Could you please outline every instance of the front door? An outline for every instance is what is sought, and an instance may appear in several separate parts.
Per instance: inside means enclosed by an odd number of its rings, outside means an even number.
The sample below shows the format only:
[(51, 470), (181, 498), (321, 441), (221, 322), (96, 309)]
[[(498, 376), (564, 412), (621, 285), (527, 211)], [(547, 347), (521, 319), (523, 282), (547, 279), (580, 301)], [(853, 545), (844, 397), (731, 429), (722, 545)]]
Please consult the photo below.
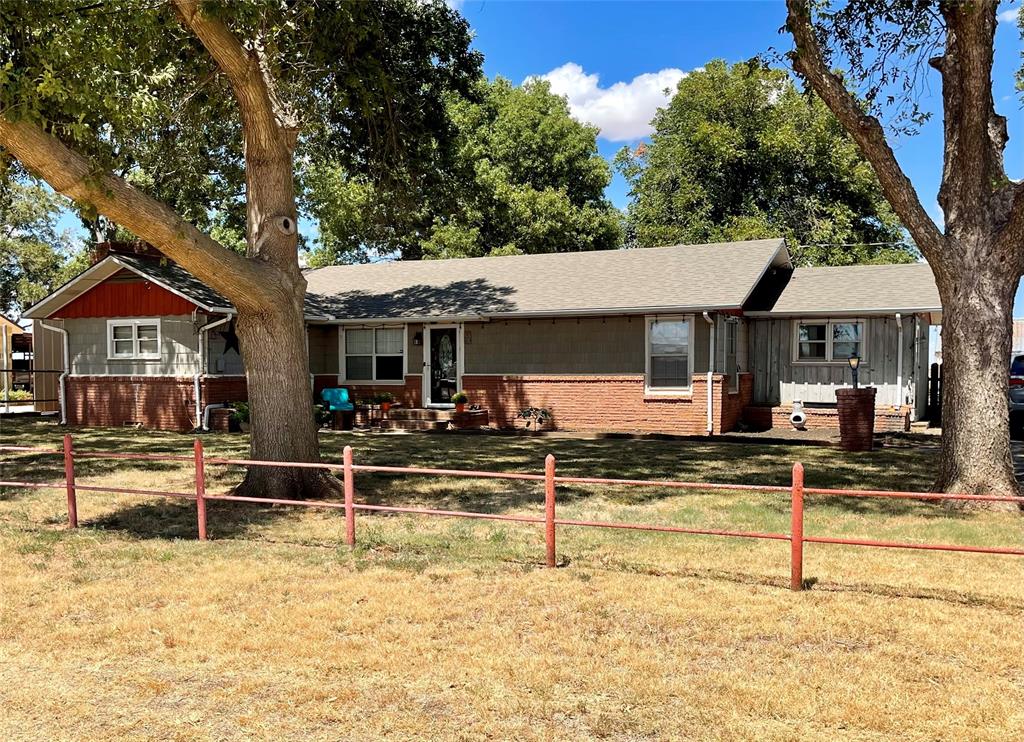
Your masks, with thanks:
[(427, 327), (429, 353), (428, 404), (445, 405), (451, 404), (451, 398), (458, 390), (458, 332), (456, 327)]

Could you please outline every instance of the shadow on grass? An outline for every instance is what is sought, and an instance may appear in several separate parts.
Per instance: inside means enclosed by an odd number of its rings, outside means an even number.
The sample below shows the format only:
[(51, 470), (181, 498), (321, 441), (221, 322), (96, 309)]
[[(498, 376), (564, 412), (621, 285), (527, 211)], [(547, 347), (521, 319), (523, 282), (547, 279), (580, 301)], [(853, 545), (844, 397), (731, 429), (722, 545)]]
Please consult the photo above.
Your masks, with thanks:
[[(156, 500), (122, 507), (96, 518), (81, 521), (81, 525), (101, 530), (121, 532), (134, 538), (145, 539), (198, 539), (198, 520), (195, 502), (190, 500)], [(207, 530), (210, 538), (236, 538), (252, 534), (253, 530), (275, 520), (295, 516), (291, 508), (238, 503), (207, 501)]]

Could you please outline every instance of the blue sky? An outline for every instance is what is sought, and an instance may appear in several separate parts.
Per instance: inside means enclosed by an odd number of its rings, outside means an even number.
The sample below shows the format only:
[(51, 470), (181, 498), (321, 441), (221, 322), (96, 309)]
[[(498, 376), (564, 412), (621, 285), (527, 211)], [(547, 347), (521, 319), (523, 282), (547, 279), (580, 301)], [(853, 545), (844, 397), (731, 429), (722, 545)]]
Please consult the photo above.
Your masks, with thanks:
[[(475, 46), (485, 54), (485, 71), (488, 76), (502, 75), (517, 83), (532, 75), (549, 76), (556, 91), (567, 95), (576, 115), (602, 128), (599, 146), (602, 155), (611, 158), (622, 146), (638, 142), (659, 101), (658, 85), (718, 57), (729, 62), (745, 60), (773, 48), (785, 51), (791, 47), (789, 38), (778, 33), (786, 18), (783, 0), (691, 2), (497, 2), (493, 0), (466, 0), (456, 4), (476, 32)], [(942, 168), (942, 133), (940, 87), (937, 73), (931, 70), (922, 104), (936, 116), (915, 136), (892, 142), (898, 158), (916, 188), (925, 207), (941, 225), (941, 213), (936, 200)], [(1008, 17), (1020, 4), (1004, 0), (999, 9), (1003, 20), (997, 29), (994, 93), (998, 112), (1008, 117), (1011, 140), (1006, 152), (1007, 173), (1014, 179), (1024, 178), (1024, 115), (1014, 89), (1014, 73), (1020, 64), (1021, 41), (1016, 26)], [(621, 209), (628, 201), (625, 183), (617, 176), (607, 191), (610, 199)], [(1024, 288), (1017, 293), (1015, 316), (1024, 315)]]

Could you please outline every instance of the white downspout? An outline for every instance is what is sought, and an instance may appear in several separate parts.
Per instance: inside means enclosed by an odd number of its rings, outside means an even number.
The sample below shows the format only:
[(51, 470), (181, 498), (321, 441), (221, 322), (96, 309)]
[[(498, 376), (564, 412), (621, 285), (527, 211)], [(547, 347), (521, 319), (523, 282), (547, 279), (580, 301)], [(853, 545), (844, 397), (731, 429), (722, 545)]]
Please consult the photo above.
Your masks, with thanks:
[(919, 371), (920, 316), (915, 314), (914, 317), (914, 343), (912, 376), (914, 380), (910, 397), (911, 410), (910, 414), (912, 422), (916, 422), (917, 416), (918, 384), (920, 384)]
[(66, 379), (70, 372), (70, 361), (69, 338), (67, 330), (62, 327), (55, 327), (46, 324), (45, 320), (40, 320), (40, 324), (44, 329), (60, 333), (62, 337), (63, 363), (63, 370), (58, 379), (59, 389), (59, 404), (61, 420), (61, 425), (67, 425), (66, 398)]
[(709, 362), (706, 385), (707, 385), (707, 399), (706, 428), (709, 435), (713, 434), (713, 375), (715, 364), (715, 323), (708, 311), (702, 313), (705, 320), (709, 326)]
[(900, 408), (904, 405), (905, 395), (903, 385), (903, 336), (902, 317), (901, 313), (896, 313), (895, 317), (897, 324), (898, 347), (897, 360), (897, 386), (898, 392), (897, 407)]
[(4, 402), (4, 409), (5, 413), (9, 413), (10, 403), (10, 394), (8, 374), (8, 369), (13, 367), (13, 357), (8, 359), (8, 331), (6, 327), (0, 327), (0, 359), (0, 364), (2, 364), (3, 383), (2, 383)]
[(203, 430), (207, 430), (208, 411), (204, 410), (201, 400), (201, 379), (206, 373), (207, 355), (206, 350), (207, 346), (206, 337), (210, 330), (231, 320), (232, 315), (226, 315), (222, 319), (206, 324), (199, 328), (199, 367), (198, 372), (194, 377), (195, 418), (197, 428), (201, 427)]

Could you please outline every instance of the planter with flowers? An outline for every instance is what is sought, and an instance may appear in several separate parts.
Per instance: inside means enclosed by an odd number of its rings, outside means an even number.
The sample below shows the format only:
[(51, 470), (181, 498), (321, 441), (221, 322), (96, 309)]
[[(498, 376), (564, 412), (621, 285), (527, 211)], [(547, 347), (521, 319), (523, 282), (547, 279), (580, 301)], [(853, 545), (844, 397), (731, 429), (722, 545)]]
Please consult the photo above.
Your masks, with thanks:
[(461, 413), (465, 412), (469, 397), (465, 391), (460, 391), (451, 396), (451, 400), (455, 405), (455, 409), (457, 413)]

